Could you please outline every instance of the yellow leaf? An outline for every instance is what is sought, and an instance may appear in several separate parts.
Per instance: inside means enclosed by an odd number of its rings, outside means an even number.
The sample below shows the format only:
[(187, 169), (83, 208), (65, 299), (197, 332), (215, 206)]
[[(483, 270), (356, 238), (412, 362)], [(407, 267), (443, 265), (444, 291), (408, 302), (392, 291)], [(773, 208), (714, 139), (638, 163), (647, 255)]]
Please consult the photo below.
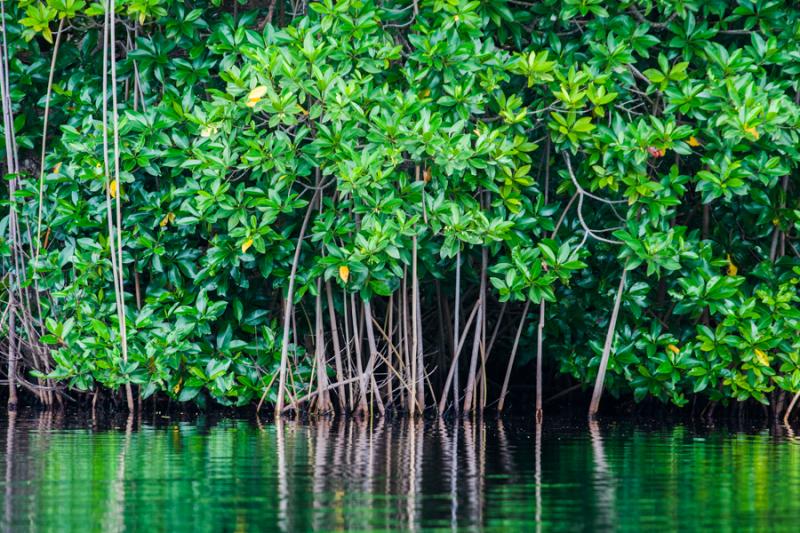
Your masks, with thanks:
[(62, 164), (61, 162), (58, 162), (54, 167), (53, 171), (55, 174), (59, 174)]
[(701, 144), (699, 140), (696, 137), (692, 136), (691, 136), (688, 141), (688, 144), (693, 147), (697, 147), (701, 146)]
[(242, 244), (241, 249), (242, 253), (244, 253), (252, 246), (254, 241), (252, 237)]
[(728, 262), (727, 270), (727, 274), (730, 276), (736, 276), (738, 273), (738, 268), (732, 261), (730, 254), (728, 254), (727, 257), (727, 264)]
[(215, 128), (211, 126), (205, 126), (205, 127), (201, 129), (200, 135), (204, 138), (208, 138), (215, 133), (216, 133), (216, 128)]
[(680, 350), (678, 347), (673, 344), (669, 344), (667, 348), (676, 355), (679, 354)]
[(251, 90), (247, 97), (246, 105), (249, 107), (253, 107), (266, 95), (267, 91), (267, 86), (258, 86)]
[(747, 126), (744, 130), (745, 132), (750, 134), (755, 140), (759, 139), (760, 135), (756, 128), (752, 126), (748, 127)]
[(349, 278), (350, 271), (348, 266), (342, 264), (339, 268), (338, 273), (339, 271), (339, 277), (346, 283), (348, 282)]
[(757, 348), (756, 350), (755, 348), (755, 354), (758, 361), (764, 366), (769, 366), (770, 362), (768, 357), (766, 353), (762, 350)]
[(164, 216), (159, 225), (163, 227), (167, 226), (169, 223), (174, 222), (175, 218), (175, 214), (171, 212)]
[(772, 220), (772, 224), (775, 226), (778, 226), (780, 222), (781, 221), (777, 218), (773, 218)]
[(117, 194), (117, 188), (118, 188), (116, 180), (112, 180), (109, 186), (109, 193), (112, 198), (116, 198)]

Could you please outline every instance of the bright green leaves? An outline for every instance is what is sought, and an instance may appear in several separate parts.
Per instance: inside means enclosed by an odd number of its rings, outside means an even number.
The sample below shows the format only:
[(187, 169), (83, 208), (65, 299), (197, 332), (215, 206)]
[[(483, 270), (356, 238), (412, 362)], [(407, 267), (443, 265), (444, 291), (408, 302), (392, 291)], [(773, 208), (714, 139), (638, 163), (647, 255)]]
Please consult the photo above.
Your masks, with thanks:
[(597, 17), (607, 17), (610, 15), (603, 5), (603, 0), (564, 0), (564, 6), (561, 11), (561, 16), (562, 20), (568, 20), (579, 15), (585, 17), (590, 14)]
[(507, 98), (501, 92), (498, 96), (498, 104), (500, 107), (500, 115), (504, 120), (505, 123), (510, 125), (522, 123), (527, 116), (527, 109), (522, 106), (522, 101), (520, 97), (516, 95), (512, 95)]
[(555, 301), (554, 283), (558, 281), (567, 286), (574, 271), (587, 267), (585, 263), (579, 259), (581, 250), (567, 241), (559, 246), (552, 239), (544, 239), (535, 247), (512, 247), (509, 260), (498, 262), (492, 269), (491, 283), (497, 291), (501, 301), (515, 300), (520, 301), (529, 300), (537, 304), (542, 300)]
[(595, 85), (594, 83), (590, 83), (587, 87), (587, 95), (590, 101), (593, 106), (592, 111), (595, 115), (601, 117), (605, 116), (605, 106), (606, 106), (614, 101), (619, 94), (615, 92), (609, 92), (604, 85)]
[(553, 61), (548, 61), (548, 51), (543, 51), (539, 53), (531, 51), (526, 54), (520, 54), (512, 66), (514, 72), (527, 78), (527, 85), (529, 88), (535, 85), (554, 80), (553, 72), (557, 63)]
[(546, 271), (545, 263), (541, 258), (541, 251), (537, 248), (514, 248), (511, 252), (510, 261), (497, 263), (492, 269), (491, 284), (498, 291), (498, 295), (501, 301), (514, 300), (521, 301), (530, 300), (537, 303), (543, 299), (547, 301), (556, 301), (552, 286), (555, 276)]
[(691, 348), (683, 345), (674, 335), (664, 330), (662, 325), (654, 321), (649, 328), (634, 332), (628, 332), (631, 338), (615, 357), (617, 364), (623, 365), (623, 372), (630, 378), (635, 400), (640, 401), (649, 395), (665, 401), (671, 401), (677, 405), (683, 405), (687, 401), (679, 386), (689, 364)]
[(679, 259), (685, 247), (683, 237), (686, 227), (674, 227), (664, 230), (660, 230), (649, 225), (629, 223), (627, 228), (614, 232), (614, 236), (622, 241), (625, 245), (620, 253), (620, 259), (626, 259), (627, 269), (632, 270), (645, 263), (647, 276), (659, 275), (662, 269), (669, 272), (679, 270), (681, 266)]
[(553, 239), (544, 239), (538, 243), (538, 249), (540, 250), (546, 266), (547, 271), (555, 275), (557, 279), (564, 284), (568, 284), (573, 271), (588, 267), (580, 258), (581, 249), (568, 242), (564, 242), (559, 247)]
[(660, 54), (658, 58), (658, 69), (653, 68), (645, 70), (643, 73), (648, 79), (652, 83), (661, 91), (664, 91), (671, 82), (679, 82), (684, 80), (688, 77), (686, 71), (689, 65), (689, 61), (677, 62), (671, 65), (669, 61), (665, 55)]
[[(20, 24), (26, 28), (23, 34), (24, 38), (29, 41), (37, 35), (41, 35), (48, 42), (53, 43), (53, 34), (50, 25), (54, 21), (64, 19), (73, 19), (79, 16), (94, 17), (102, 16), (104, 12), (104, 6), (97, 2), (87, 5), (86, 0), (42, 0), (22, 2), (25, 7), (25, 16), (20, 19)], [(163, 4), (165, 0), (127, 0), (123, 2), (117, 2), (120, 6), (119, 12), (123, 12), (132, 19), (143, 25), (146, 20), (167, 16), (167, 11)]]
[(167, 10), (163, 5), (165, 0), (127, 0), (126, 12), (132, 19), (137, 20), (139, 24), (143, 24), (149, 19), (153, 19), (165, 16), (167, 15)]
[(56, 17), (57, 13), (55, 8), (51, 7), (43, 2), (38, 2), (27, 7), (26, 12), (26, 16), (19, 21), (26, 29), (23, 34), (26, 40), (32, 40), (37, 34), (41, 34), (48, 42), (53, 42), (53, 36), (50, 28), (50, 24)]
[(592, 69), (586, 67), (579, 69), (572, 65), (566, 72), (557, 72), (558, 88), (551, 91), (556, 100), (551, 107), (559, 110), (549, 112), (552, 119), (548, 125), (553, 135), (553, 140), (557, 143), (567, 143), (574, 153), (580, 145), (584, 144), (591, 139), (596, 126), (594, 119), (605, 116), (607, 106), (613, 102), (619, 96), (617, 92), (609, 89), (611, 78), (607, 75), (598, 76)]
[(690, 313), (694, 316), (698, 316), (707, 307), (711, 313), (723, 313), (733, 308), (737, 304), (732, 298), (737, 295), (739, 286), (743, 284), (745, 278), (722, 275), (709, 275), (699, 272), (678, 279), (678, 286), (673, 295), (677, 301), (674, 312), (680, 314)]
[(568, 140), (575, 146), (582, 140), (589, 140), (591, 132), (596, 128), (592, 121), (591, 117), (579, 117), (576, 112), (571, 111), (565, 115), (554, 112), (551, 113), (551, 117), (555, 120), (549, 124), (555, 135), (556, 142), (564, 142)]
[(83, 0), (47, 0), (47, 5), (56, 10), (59, 19), (66, 18), (73, 18), (79, 15), (81, 11), (86, 7), (86, 2)]
[(719, 164), (712, 160), (707, 160), (709, 170), (702, 170), (697, 173), (697, 190), (702, 192), (704, 203), (708, 203), (718, 198), (730, 199), (734, 195), (745, 195), (748, 189), (746, 179), (749, 174), (743, 167), (741, 161), (736, 161), (725, 157)]
[(583, 106), (587, 95), (587, 88), (590, 78), (590, 73), (584, 70), (576, 71), (573, 66), (569, 71), (566, 77), (562, 77), (560, 85), (558, 90), (553, 92), (554, 96), (565, 106), (570, 109), (577, 109)]

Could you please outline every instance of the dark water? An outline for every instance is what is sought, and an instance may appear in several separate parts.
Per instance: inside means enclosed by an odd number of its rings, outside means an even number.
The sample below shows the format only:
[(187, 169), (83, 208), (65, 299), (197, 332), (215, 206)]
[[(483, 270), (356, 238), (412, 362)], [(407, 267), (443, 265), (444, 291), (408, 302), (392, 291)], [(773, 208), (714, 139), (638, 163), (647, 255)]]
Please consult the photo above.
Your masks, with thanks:
[(787, 427), (736, 430), (703, 426), (565, 423), (547, 420), (540, 432), (530, 422), (463, 422), (458, 425), (408, 421), (363, 423), (322, 421), (312, 424), (288, 422), (260, 426), (253, 421), (196, 419), (190, 422), (160, 418), (99, 424), (25, 412), (0, 421), (2, 484), (2, 529), (17, 531), (308, 531), (432, 530), (545, 531), (617, 530), (800, 531), (800, 442)]

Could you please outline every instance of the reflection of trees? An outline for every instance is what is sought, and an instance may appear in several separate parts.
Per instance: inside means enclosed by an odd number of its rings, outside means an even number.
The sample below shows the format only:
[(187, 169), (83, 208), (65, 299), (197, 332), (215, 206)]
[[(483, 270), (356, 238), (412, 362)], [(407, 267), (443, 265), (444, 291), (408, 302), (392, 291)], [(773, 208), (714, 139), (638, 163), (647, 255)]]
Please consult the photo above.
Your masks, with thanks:
[(464, 481), (467, 488), (466, 507), (463, 513), (467, 515), (466, 522), (472, 525), (479, 525), (484, 523), (484, 495), (485, 463), (486, 459), (485, 450), (486, 428), (482, 421), (474, 422), (469, 418), (465, 418), (462, 423), (464, 438), (464, 456), (467, 476)]
[(3, 504), (1, 529), (68, 530), (139, 528), (149, 530), (378, 530), (390, 527), (405, 530), (507, 528), (534, 531), (564, 524), (599, 530), (627, 527), (681, 526), (736, 521), (744, 529), (769, 530), (770, 519), (784, 525), (798, 511), (796, 500), (785, 496), (799, 484), (800, 447), (791, 427), (777, 427), (754, 434), (729, 433), (725, 428), (708, 431), (676, 427), (630, 431), (622, 427), (590, 424), (587, 431), (567, 433), (533, 424), (528, 432), (503, 422), (485, 424), (476, 419), (447, 422), (320, 419), (312, 423), (287, 420), (257, 428), (245, 422), (227, 420), (215, 425), (176, 423), (160, 426), (99, 419), (93, 429), (63, 429), (65, 421), (46, 413), (32, 420), (21, 412), (0, 430), (5, 437)]
[(596, 504), (595, 530), (613, 530), (616, 525), (615, 498), (615, 484), (613, 474), (606, 458), (603, 438), (598, 424), (596, 420), (590, 418), (589, 427), (593, 456), (594, 469), (593, 476), (593, 486)]
[[(501, 485), (487, 486), (486, 472), (502, 473), (509, 483), (523, 482), (513, 457), (520, 452), (501, 423), (490, 437), (482, 421), (434, 422), (404, 419), (396, 421), (319, 419), (313, 423), (286, 420), (262, 426), (229, 420), (212, 425), (172, 422), (157, 426), (134, 418), (120, 421), (98, 417), (87, 420), (88, 427), (52, 431), (70, 425), (46, 412), (34, 421), (24, 419), (24, 430), (12, 419), (6, 433), (5, 509), (0, 527), (13, 528), (13, 522), (30, 524), (34, 529), (48, 529), (54, 522), (66, 530), (141, 528), (146, 530), (205, 529), (257, 529), (267, 524), (274, 530), (375, 530), (389, 525), (415, 531), (429, 526), (434, 515), (439, 526), (459, 528), (485, 525), (487, 508), (485, 492)], [(493, 513), (519, 510), (501, 500)]]
[(459, 501), (458, 492), (458, 445), (459, 433), (458, 424), (448, 425), (440, 418), (437, 423), (436, 428), (440, 441), (441, 448), (443, 452), (442, 469), (447, 485), (447, 489), (449, 493), (450, 515), (450, 524), (451, 530), (456, 531), (458, 528), (458, 505)]
[(4, 480), (5, 484), (4, 501), (3, 531), (11, 531), (11, 527), (14, 523), (13, 514), (14, 509), (13, 500), (13, 489), (14, 485), (13, 470), (15, 458), (16, 419), (17, 415), (16, 411), (9, 411), (7, 424), (5, 454), (5, 475)]
[(278, 417), (275, 422), (276, 436), (277, 468), (278, 521), (278, 526), (281, 531), (288, 531), (289, 521), (288, 510), (289, 500), (288, 479), (286, 453), (286, 447), (284, 431), (284, 422), (282, 418)]
[(126, 461), (128, 450), (129, 450), (134, 419), (132, 412), (128, 415), (125, 426), (125, 434), (124, 439), (119, 451), (116, 471), (109, 492), (110, 499), (107, 514), (103, 520), (103, 529), (106, 531), (123, 531), (125, 528), (125, 499), (126, 495), (125, 488)]

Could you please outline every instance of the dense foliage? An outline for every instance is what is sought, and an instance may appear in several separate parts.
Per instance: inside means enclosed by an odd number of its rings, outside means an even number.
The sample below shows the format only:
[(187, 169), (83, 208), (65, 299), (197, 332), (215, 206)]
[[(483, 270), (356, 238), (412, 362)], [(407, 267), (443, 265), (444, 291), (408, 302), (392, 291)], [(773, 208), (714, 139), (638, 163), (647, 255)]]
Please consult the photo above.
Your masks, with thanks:
[(114, 11), (80, 0), (23, 0), (5, 6), (8, 96), (5, 151), (16, 142), (17, 166), (8, 162), (2, 252), (6, 297), (4, 332), (14, 331), (3, 352), (23, 361), (18, 381), (44, 397), (47, 387), (89, 390), (135, 384), (143, 398), (160, 391), (180, 400), (242, 405), (261, 400), (282, 406), (312, 399), (319, 410), (389, 405), (410, 410), (449, 404), (451, 388), (464, 411), (502, 403), (514, 366), (523, 370), (510, 379), (532, 383), (537, 353), (548, 377), (559, 371), (586, 385), (595, 381), (615, 395), (650, 396), (682, 406), (695, 394), (714, 402), (755, 399), (783, 413), (787, 398), (800, 390), (798, 207), (796, 188), (800, 115), (800, 9), (780, 0), (635, 0), (351, 1), (239, 3), (119, 0)]

